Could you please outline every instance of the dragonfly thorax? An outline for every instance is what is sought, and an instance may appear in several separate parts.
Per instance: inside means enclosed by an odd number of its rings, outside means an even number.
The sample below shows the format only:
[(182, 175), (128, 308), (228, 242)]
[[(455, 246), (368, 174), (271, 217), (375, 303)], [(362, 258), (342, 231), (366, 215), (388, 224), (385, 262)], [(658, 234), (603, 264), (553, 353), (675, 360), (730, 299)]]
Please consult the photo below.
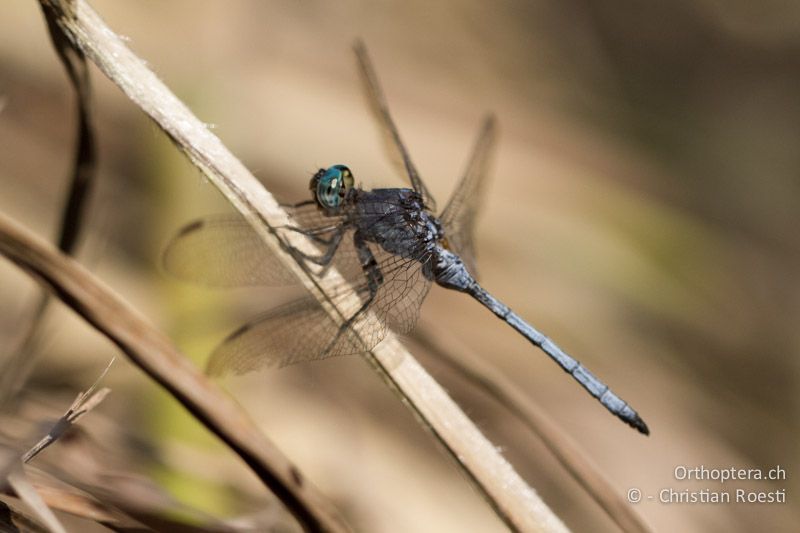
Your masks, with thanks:
[(406, 258), (417, 258), (426, 257), (435, 246), (442, 233), (441, 226), (435, 216), (426, 209), (420, 195), (415, 190), (404, 188), (382, 188), (367, 191), (360, 189), (354, 189), (352, 201), (349, 205), (352, 210), (346, 215), (364, 240), (378, 244), (387, 252)]

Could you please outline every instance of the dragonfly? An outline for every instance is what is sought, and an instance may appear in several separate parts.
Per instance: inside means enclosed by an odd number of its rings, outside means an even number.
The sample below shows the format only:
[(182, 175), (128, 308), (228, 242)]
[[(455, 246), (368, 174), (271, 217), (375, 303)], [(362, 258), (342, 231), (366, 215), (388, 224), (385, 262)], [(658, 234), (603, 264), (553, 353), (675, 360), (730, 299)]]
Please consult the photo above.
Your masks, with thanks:
[[(206, 369), (210, 375), (241, 374), (261, 368), (371, 351), (390, 331), (409, 334), (417, 321), (423, 301), (433, 283), (469, 295), (556, 362), (610, 412), (645, 435), (650, 431), (638, 413), (584, 366), (477, 283), (473, 232), (498, 131), (494, 117), (485, 118), (465, 171), (449, 201), (437, 217), (435, 201), (419, 175), (389, 111), (387, 101), (363, 42), (354, 46), (365, 92), (396, 163), (401, 167), (411, 187), (365, 189), (355, 185), (354, 173), (341, 163), (317, 171), (310, 180), (310, 199), (285, 207), (293, 223), (280, 229), (305, 234), (319, 252), (310, 254), (286, 245), (287, 249), (305, 269), (321, 277), (333, 266), (341, 275), (341, 282), (325, 295), (337, 310), (349, 303), (347, 313), (334, 318), (315, 298), (308, 296), (270, 310), (248, 321), (227, 337), (212, 353)], [(252, 226), (242, 216), (222, 216), (202, 218), (183, 227), (167, 245), (162, 258), (165, 270), (181, 279), (219, 287), (292, 284), (299, 280), (265, 244)]]

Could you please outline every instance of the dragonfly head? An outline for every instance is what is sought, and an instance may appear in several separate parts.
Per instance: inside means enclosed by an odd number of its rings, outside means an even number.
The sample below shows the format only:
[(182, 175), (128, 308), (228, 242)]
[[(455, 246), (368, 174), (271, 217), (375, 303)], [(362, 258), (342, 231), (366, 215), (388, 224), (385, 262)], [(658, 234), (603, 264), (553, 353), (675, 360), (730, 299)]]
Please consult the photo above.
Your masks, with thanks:
[(345, 200), (347, 194), (354, 186), (354, 178), (349, 168), (343, 165), (334, 165), (326, 169), (321, 169), (312, 177), (309, 188), (312, 191), (319, 206), (328, 211), (336, 211), (341, 207)]

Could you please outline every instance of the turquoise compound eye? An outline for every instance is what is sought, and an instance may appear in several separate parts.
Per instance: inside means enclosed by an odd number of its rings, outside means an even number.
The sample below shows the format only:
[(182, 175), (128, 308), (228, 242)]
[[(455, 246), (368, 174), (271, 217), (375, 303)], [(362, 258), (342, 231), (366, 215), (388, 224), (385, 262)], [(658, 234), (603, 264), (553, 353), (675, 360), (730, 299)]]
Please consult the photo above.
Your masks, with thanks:
[(343, 165), (334, 165), (325, 170), (317, 182), (316, 191), (317, 200), (324, 208), (334, 209), (339, 207), (344, 200), (346, 193), (353, 185), (353, 178), (349, 169)]

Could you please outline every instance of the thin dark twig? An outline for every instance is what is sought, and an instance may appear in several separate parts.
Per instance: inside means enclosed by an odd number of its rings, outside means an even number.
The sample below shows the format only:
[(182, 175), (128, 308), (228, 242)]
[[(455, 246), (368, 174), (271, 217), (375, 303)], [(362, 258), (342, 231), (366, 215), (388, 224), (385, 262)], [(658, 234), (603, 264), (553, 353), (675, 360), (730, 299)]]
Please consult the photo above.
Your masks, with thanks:
[[(90, 91), (89, 70), (84, 53), (68, 39), (56, 22), (57, 15), (51, 6), (40, 4), (44, 14), (52, 44), (65, 69), (76, 94), (77, 130), (68, 196), (62, 214), (57, 240), (59, 249), (68, 254), (73, 254), (83, 227), (89, 194), (92, 188), (96, 172), (96, 143), (90, 115)], [(50, 294), (42, 290), (28, 312), (23, 328), (16, 342), (0, 362), (0, 405), (4, 404), (23, 387), (32, 369), (38, 345), (38, 336), (49, 302)]]
[(96, 146), (94, 133), (90, 118), (91, 89), (88, 65), (84, 53), (66, 37), (57, 22), (58, 13), (46, 4), (40, 4), (44, 14), (52, 42), (76, 92), (76, 107), (78, 114), (77, 135), (69, 194), (62, 216), (58, 241), (58, 248), (69, 255), (73, 252), (83, 225), (88, 197), (94, 182), (96, 166)]

